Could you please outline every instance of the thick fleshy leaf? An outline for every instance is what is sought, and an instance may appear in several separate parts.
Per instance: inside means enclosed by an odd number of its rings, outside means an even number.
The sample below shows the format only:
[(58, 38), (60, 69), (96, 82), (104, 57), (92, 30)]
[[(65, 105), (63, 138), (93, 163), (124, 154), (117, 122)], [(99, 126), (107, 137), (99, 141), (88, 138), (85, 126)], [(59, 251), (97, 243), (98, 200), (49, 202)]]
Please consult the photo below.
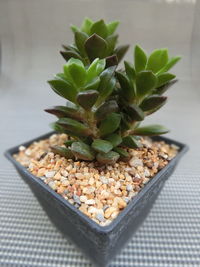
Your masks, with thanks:
[(87, 70), (87, 82), (89, 82), (93, 80), (95, 78), (104, 70), (105, 66), (106, 62), (105, 64), (105, 59), (98, 60), (100, 59), (96, 58), (90, 65)]
[(75, 43), (80, 52), (81, 55), (84, 56), (85, 56), (86, 53), (85, 50), (84, 44), (86, 40), (88, 37), (88, 35), (87, 34), (83, 32), (77, 31), (75, 34)]
[(108, 36), (108, 32), (107, 27), (104, 21), (105, 20), (100, 19), (102, 20), (100, 20), (96, 22), (91, 26), (90, 32), (91, 36), (92, 34), (96, 34), (105, 39)]
[(119, 128), (121, 118), (120, 114), (114, 113), (112, 113), (106, 116), (106, 117), (101, 123), (99, 128), (100, 136), (105, 136), (110, 134), (117, 130), (118, 126)]
[(175, 78), (176, 76), (170, 73), (162, 73), (158, 75), (157, 76), (157, 83), (156, 87), (160, 87), (164, 85)]
[(115, 147), (122, 143), (122, 139), (121, 136), (115, 133), (113, 134), (112, 134), (106, 137), (105, 139), (109, 141), (111, 144), (112, 142), (113, 147)]
[(106, 57), (106, 68), (113, 66), (119, 65), (118, 64), (118, 60), (116, 55), (111, 55), (113, 56)]
[(64, 145), (67, 147), (71, 146), (74, 141), (75, 143), (75, 140), (68, 140), (64, 142)]
[(175, 56), (177, 57), (171, 57), (173, 58), (169, 59), (167, 63), (158, 73), (161, 73), (166, 72), (174, 66), (181, 58), (180, 56)]
[(110, 141), (99, 139), (97, 139), (93, 141), (92, 145), (91, 145), (94, 150), (98, 152), (108, 153), (108, 152), (112, 150), (113, 146), (112, 143), (108, 142)]
[(90, 146), (82, 142), (73, 142), (73, 144), (71, 146), (71, 150), (75, 157), (82, 160), (86, 160), (90, 161), (94, 160), (95, 156), (95, 154), (93, 150), (92, 150)]
[(78, 30), (79, 32), (79, 28), (77, 26), (73, 25), (70, 26), (70, 27), (73, 33), (77, 32)]
[(136, 72), (141, 72), (139, 71), (145, 70), (145, 69), (147, 62), (147, 56), (143, 49), (140, 46), (136, 45), (134, 51), (134, 60), (135, 68)]
[(149, 126), (140, 127), (134, 130), (134, 134), (136, 135), (143, 136), (154, 136), (164, 134), (169, 132), (169, 130), (163, 126), (161, 125), (147, 125)]
[(73, 51), (60, 51), (60, 53), (67, 62), (70, 58), (74, 58), (82, 60), (81, 59), (81, 57), (77, 52)]
[(101, 74), (100, 77), (100, 83), (98, 89), (99, 93), (99, 97), (97, 101), (97, 105), (100, 105), (112, 92), (116, 83), (116, 81), (114, 77), (114, 72), (116, 68), (115, 66), (105, 69)]
[(49, 108), (45, 109), (46, 112), (54, 115), (58, 117), (58, 118), (67, 117), (74, 118), (80, 120), (82, 119), (82, 115), (81, 114), (78, 110), (78, 108), (74, 109), (69, 108), (65, 106), (56, 106)]
[(133, 65), (130, 63), (126, 61), (124, 61), (125, 69), (127, 75), (130, 80), (134, 80), (136, 76), (135, 70)]
[(166, 84), (162, 86), (157, 88), (154, 90), (155, 94), (157, 94), (161, 95), (165, 93), (171, 86), (175, 84), (178, 80), (176, 80), (178, 79), (174, 80), (170, 82), (169, 82)]
[(51, 149), (53, 153), (61, 155), (63, 157), (68, 158), (66, 159), (70, 159), (74, 158), (74, 156), (70, 149), (69, 149), (65, 147), (55, 146), (51, 146)]
[(159, 71), (167, 64), (168, 60), (168, 50), (166, 49), (161, 49), (157, 50), (154, 50), (150, 56), (148, 60), (146, 68), (147, 70), (151, 70), (155, 73), (157, 73)]
[(132, 102), (133, 98), (134, 100), (135, 94), (134, 89), (130, 84), (127, 78), (123, 73), (116, 71), (116, 76), (119, 82), (122, 89), (121, 92), (122, 97), (126, 99), (128, 102)]
[(57, 123), (63, 127), (65, 129), (74, 133), (74, 135), (83, 136), (87, 136), (91, 135), (91, 130), (85, 125), (84, 124), (72, 119), (68, 118), (62, 118), (58, 120)]
[(65, 81), (64, 80), (60, 80), (56, 79), (58, 80), (52, 80), (48, 81), (48, 82), (53, 90), (59, 95), (73, 102), (75, 102), (76, 94), (77, 92), (75, 88)]
[(111, 164), (117, 163), (115, 162), (119, 159), (120, 155), (117, 152), (111, 151), (107, 153), (98, 153), (96, 157), (97, 161), (102, 164), (108, 164), (113, 165)]
[(111, 35), (114, 33), (119, 24), (119, 21), (113, 21), (107, 24), (107, 26), (108, 34)]
[(122, 145), (126, 147), (132, 148), (136, 148), (141, 147), (141, 144), (138, 139), (131, 135), (124, 137), (123, 140)]
[(84, 86), (84, 90), (97, 90), (99, 86), (100, 82), (100, 78), (98, 77), (97, 77), (94, 79), (86, 85)]
[(142, 97), (149, 93), (150, 93), (151, 90), (155, 88), (157, 82), (157, 78), (156, 77), (152, 71), (142, 71), (137, 75), (136, 79), (136, 83), (137, 91), (136, 90), (137, 96)]
[(99, 107), (96, 112), (95, 115), (98, 121), (99, 120), (104, 119), (106, 116), (107, 115), (113, 112), (117, 112), (119, 107), (118, 106), (117, 102), (115, 100), (111, 100), (111, 101), (106, 102)]
[(84, 86), (84, 85), (86, 81), (86, 71), (84, 66), (82, 62), (78, 59), (71, 58), (63, 67), (65, 75), (71, 80), (72, 80), (76, 87), (79, 87), (77, 88)]
[(86, 17), (83, 22), (81, 26), (81, 31), (82, 31), (88, 34), (89, 35), (90, 34), (90, 30), (93, 23), (93, 22), (90, 18)]
[(118, 62), (120, 62), (126, 53), (129, 48), (129, 45), (121, 45), (123, 46), (119, 46), (115, 49), (114, 54), (116, 54), (118, 59)]
[(94, 34), (88, 38), (85, 42), (85, 49), (90, 60), (92, 61), (97, 58), (103, 58), (106, 52), (107, 48), (107, 44), (105, 40), (99, 36), (95, 34)]
[(51, 129), (52, 129), (57, 132), (61, 133), (65, 133), (65, 129), (60, 125), (56, 122), (52, 122), (54, 123), (50, 123), (50, 125), (49, 125)]
[(130, 158), (130, 154), (125, 150), (119, 147), (114, 147), (116, 148), (112, 149), (120, 155), (120, 159), (125, 161), (129, 159)]
[(112, 54), (114, 50), (118, 39), (118, 35), (110, 35), (112, 36), (108, 36), (106, 39), (107, 45), (107, 55), (108, 55)]
[(95, 103), (97, 99), (99, 94), (98, 91), (94, 90), (89, 90), (85, 91), (78, 93), (77, 97), (77, 101), (81, 107), (82, 106), (85, 110), (90, 110)]
[(152, 95), (148, 97), (141, 103), (140, 108), (144, 111), (148, 111), (162, 106), (166, 103), (167, 99), (167, 97), (163, 96), (156, 95)]
[(135, 104), (131, 104), (127, 106), (126, 109), (127, 114), (129, 115), (132, 120), (138, 121), (142, 121), (144, 119), (145, 115), (141, 108)]

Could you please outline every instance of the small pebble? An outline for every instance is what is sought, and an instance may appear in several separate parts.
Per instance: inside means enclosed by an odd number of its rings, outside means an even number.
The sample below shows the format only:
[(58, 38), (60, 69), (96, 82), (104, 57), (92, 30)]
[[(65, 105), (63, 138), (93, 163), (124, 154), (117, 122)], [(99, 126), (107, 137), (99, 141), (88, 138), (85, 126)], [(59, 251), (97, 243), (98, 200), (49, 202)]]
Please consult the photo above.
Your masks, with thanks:
[(48, 171), (50, 172), (46, 172), (45, 175), (48, 179), (49, 178), (55, 177), (54, 176), (56, 172), (54, 171)]

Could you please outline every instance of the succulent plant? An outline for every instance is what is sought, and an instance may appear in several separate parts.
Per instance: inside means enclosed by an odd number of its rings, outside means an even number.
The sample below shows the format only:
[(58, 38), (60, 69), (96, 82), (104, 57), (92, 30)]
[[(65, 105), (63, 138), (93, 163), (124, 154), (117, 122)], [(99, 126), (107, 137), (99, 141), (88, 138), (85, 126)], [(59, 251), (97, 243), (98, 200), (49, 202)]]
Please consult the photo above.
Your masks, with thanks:
[[(168, 72), (180, 59), (180, 57), (175, 57), (169, 58), (167, 49), (158, 49), (152, 52), (148, 57), (142, 48), (136, 45), (134, 51), (134, 63), (124, 62), (125, 70), (117, 71), (115, 66), (108, 66), (107, 61), (106, 54), (97, 53), (92, 55), (82, 53), (80, 57), (74, 57), (73, 53), (68, 57), (62, 73), (58, 73), (53, 80), (48, 81), (53, 90), (59, 95), (66, 99), (66, 106), (56, 106), (44, 110), (58, 117), (58, 120), (51, 125), (54, 130), (58, 132), (66, 133), (69, 137), (64, 146), (56, 146), (52, 147), (52, 151), (61, 155), (67, 158), (72, 158), (89, 161), (97, 161), (101, 164), (112, 164), (119, 160), (129, 160), (129, 155), (128, 148), (137, 148), (141, 146), (140, 136), (150, 136), (163, 134), (169, 132), (164, 126), (158, 125), (139, 126), (145, 117), (155, 112), (165, 104), (167, 99), (163, 94), (168, 88), (176, 82), (175, 75)], [(93, 37), (94, 32), (102, 38), (107, 38), (112, 35), (118, 23), (114, 22), (106, 25), (102, 20), (95, 23), (86, 18), (80, 30), (72, 25), (72, 30), (76, 33), (83, 33)], [(76, 51), (81, 51), (81, 47), (73, 46)]]
[(104, 58), (106, 59), (106, 67), (117, 65), (121, 60), (125, 54), (129, 47), (129, 45), (124, 45), (116, 47), (116, 45), (118, 40), (118, 36), (115, 32), (117, 27), (118, 27), (119, 23), (118, 21), (113, 21), (106, 24), (102, 19), (95, 22), (88, 18), (85, 18), (80, 29), (76, 26), (72, 25), (71, 29), (74, 34), (74, 44), (70, 45), (63, 45), (64, 51), (60, 52), (66, 61), (70, 59), (71, 57), (79, 59), (86, 65), (90, 64), (94, 59), (99, 58), (101, 59)]

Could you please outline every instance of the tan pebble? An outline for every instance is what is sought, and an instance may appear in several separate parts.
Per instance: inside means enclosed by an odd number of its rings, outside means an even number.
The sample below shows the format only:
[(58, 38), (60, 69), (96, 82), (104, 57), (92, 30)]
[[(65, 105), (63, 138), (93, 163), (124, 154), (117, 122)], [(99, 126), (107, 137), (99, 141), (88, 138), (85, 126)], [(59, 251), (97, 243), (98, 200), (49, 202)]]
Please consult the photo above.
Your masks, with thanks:
[(93, 185), (95, 181), (94, 178), (90, 178), (88, 182), (88, 184)]
[(119, 209), (124, 209), (127, 205), (127, 204), (124, 200), (120, 198), (118, 202), (118, 205)]
[(93, 199), (89, 199), (85, 201), (85, 204), (90, 205), (94, 205), (95, 204), (95, 200)]
[(98, 210), (94, 207), (90, 206), (88, 209), (88, 212), (91, 213), (96, 213), (97, 211)]
[(75, 176), (77, 178), (82, 180), (83, 178), (84, 180), (84, 175), (80, 173), (76, 173)]
[(69, 183), (68, 179), (63, 179), (61, 182), (63, 186), (67, 186), (70, 185), (70, 181)]
[(148, 178), (144, 178), (143, 180), (143, 184), (144, 184), (148, 183), (150, 179)]
[(21, 146), (17, 149), (19, 149), (19, 151), (23, 151), (27, 148), (25, 146)]
[(130, 166), (134, 167), (143, 166), (143, 161), (140, 159), (136, 157), (133, 157), (129, 162)]
[(110, 218), (111, 214), (116, 211), (116, 208), (114, 207), (110, 207), (106, 209), (104, 215), (104, 216), (106, 219)]
[(58, 171), (54, 177), (55, 180), (60, 180), (62, 176), (61, 177), (60, 171), (59, 173)]
[(86, 202), (87, 201), (87, 197), (83, 195), (81, 196), (80, 197), (80, 201), (82, 202)]
[(45, 174), (45, 176), (48, 178), (50, 178), (54, 177), (54, 176), (56, 172), (54, 171), (47, 171)]
[(44, 176), (46, 171), (46, 169), (44, 168), (42, 168), (38, 170), (37, 176)]
[(112, 213), (111, 218), (114, 219), (118, 216), (119, 212), (120, 211), (116, 211)]

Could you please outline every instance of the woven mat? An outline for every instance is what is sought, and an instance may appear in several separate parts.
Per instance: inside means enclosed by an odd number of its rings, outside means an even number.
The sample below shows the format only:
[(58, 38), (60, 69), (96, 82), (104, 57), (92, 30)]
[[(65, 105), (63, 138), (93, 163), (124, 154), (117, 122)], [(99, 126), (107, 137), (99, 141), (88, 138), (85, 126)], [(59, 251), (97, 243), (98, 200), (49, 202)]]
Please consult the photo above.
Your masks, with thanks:
[[(98, 1), (48, 0), (38, 1), (10, 0), (1, 2), (0, 19), (2, 53), (2, 70), (0, 82), (0, 112), (1, 116), (0, 151), (4, 150), (45, 133), (49, 131), (48, 124), (53, 118), (41, 111), (46, 107), (56, 104), (64, 104), (62, 100), (53, 94), (45, 82), (52, 73), (58, 72), (63, 61), (57, 54), (60, 42), (65, 40), (63, 33), (72, 21), (77, 24), (85, 14), (98, 17), (100, 11), (110, 19), (118, 17), (123, 21), (121, 29), (122, 38), (127, 37), (126, 43), (144, 40), (143, 44), (150, 50), (154, 47), (166, 45), (170, 47), (174, 54), (180, 53), (184, 54), (184, 59), (177, 69), (177, 73), (180, 81), (169, 93), (170, 99), (168, 104), (148, 121), (164, 124), (173, 130), (168, 136), (190, 145), (190, 150), (184, 157), (175, 172), (167, 182), (148, 217), (129, 243), (109, 266), (114, 267), (200, 267), (200, 162), (199, 151), (200, 147), (199, 102), (200, 97), (199, 82), (199, 74), (195, 77), (196, 81), (190, 82), (190, 52), (192, 46), (194, 69), (199, 69), (199, 61), (196, 56), (199, 52), (200, 39), (198, 26), (199, 21), (193, 20), (194, 11), (198, 8), (186, 1), (182, 3), (167, 4), (163, 1), (127, 1), (124, 7), (124, 1)], [(21, 179), (9, 162), (2, 155), (0, 162), (0, 267), (21, 267), (88, 267), (92, 265), (51, 223), (28, 187)], [(127, 17), (134, 33), (133, 37), (122, 31), (127, 28), (126, 21)], [(80, 16), (73, 17), (74, 11), (81, 12)], [(66, 32), (66, 39), (71, 40), (70, 32)], [(55, 21), (49, 14), (57, 14)], [(106, 9), (107, 5), (118, 9)], [(160, 37), (149, 36), (150, 32)], [(77, 1), (80, 5), (77, 11)], [(165, 16), (170, 13), (170, 19)], [(195, 28), (191, 26), (196, 21)], [(126, 10), (122, 15), (121, 10)]]

